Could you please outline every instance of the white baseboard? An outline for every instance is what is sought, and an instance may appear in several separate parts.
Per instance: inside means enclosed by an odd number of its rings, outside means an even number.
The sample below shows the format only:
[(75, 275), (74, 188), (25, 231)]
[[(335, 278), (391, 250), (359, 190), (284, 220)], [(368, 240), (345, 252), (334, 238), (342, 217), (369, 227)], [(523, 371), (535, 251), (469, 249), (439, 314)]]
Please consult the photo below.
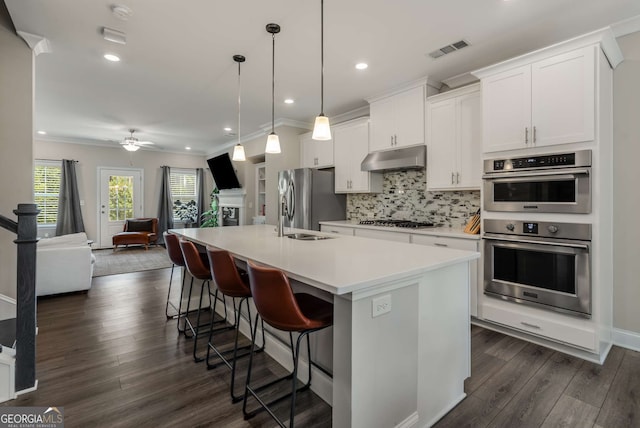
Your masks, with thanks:
[(419, 421), (419, 416), (417, 412), (414, 412), (408, 417), (404, 420), (395, 426), (395, 428), (411, 428), (415, 426)]
[(640, 333), (619, 329), (613, 328), (613, 341), (614, 345), (635, 351), (640, 352)]
[(16, 318), (16, 300), (7, 296), (0, 294), (0, 320), (4, 320), (14, 318)]

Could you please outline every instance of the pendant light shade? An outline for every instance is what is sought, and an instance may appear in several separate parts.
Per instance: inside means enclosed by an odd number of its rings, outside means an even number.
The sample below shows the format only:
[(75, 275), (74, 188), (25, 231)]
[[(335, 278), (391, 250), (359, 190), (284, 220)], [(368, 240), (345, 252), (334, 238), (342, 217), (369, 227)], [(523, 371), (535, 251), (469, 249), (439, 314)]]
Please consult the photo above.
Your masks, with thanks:
[(281, 153), (279, 139), (278, 135), (272, 132), (268, 137), (267, 140), (265, 151), (266, 153), (277, 154)]
[(331, 140), (331, 131), (330, 127), (329, 118), (321, 114), (321, 115), (317, 116), (315, 120), (313, 132), (312, 139), (317, 140)]
[(241, 144), (241, 131), (240, 133), (241, 125), (241, 63), (246, 60), (244, 56), (240, 55), (234, 55), (233, 59), (238, 65), (238, 124), (237, 129), (238, 143), (234, 147), (232, 158), (232, 160), (237, 161), (245, 161), (246, 159), (244, 147)]
[(133, 152), (137, 151), (140, 147), (134, 144), (123, 144), (123, 148), (128, 151)]
[(246, 159), (245, 151), (243, 146), (242, 145), (238, 143), (234, 147), (232, 158), (233, 161), (245, 161)]
[(275, 97), (275, 34), (280, 33), (280, 26), (277, 24), (271, 23), (266, 25), (266, 31), (272, 35), (272, 130), (268, 137), (265, 150), (266, 153), (276, 154), (281, 153), (279, 139), (274, 129), (274, 119)]
[(324, 114), (323, 108), (324, 88), (324, 11), (324, 0), (321, 0), (321, 109), (320, 114), (316, 117), (313, 130), (312, 139), (317, 140), (331, 140), (331, 133), (329, 119)]

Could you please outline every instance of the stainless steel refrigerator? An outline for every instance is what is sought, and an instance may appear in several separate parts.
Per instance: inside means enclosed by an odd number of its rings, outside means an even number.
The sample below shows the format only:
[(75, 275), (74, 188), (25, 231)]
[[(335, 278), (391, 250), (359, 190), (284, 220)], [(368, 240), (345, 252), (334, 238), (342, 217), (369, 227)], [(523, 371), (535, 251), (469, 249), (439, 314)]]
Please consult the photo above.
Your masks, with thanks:
[(284, 226), (310, 230), (320, 230), (319, 221), (342, 220), (346, 219), (346, 194), (334, 194), (334, 170), (320, 170), (308, 168), (295, 169), (280, 171), (278, 179), (279, 193), (284, 196), (285, 205), (284, 216)]

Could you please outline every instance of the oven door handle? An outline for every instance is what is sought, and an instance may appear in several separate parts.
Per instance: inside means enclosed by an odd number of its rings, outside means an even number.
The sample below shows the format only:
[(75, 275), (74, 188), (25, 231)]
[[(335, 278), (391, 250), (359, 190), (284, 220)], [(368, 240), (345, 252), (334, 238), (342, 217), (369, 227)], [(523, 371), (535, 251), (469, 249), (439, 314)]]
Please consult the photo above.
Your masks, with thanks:
[(492, 241), (496, 241), (512, 243), (516, 244), (521, 243), (540, 245), (546, 245), (560, 247), (575, 248), (589, 251), (589, 245), (583, 244), (575, 244), (560, 242), (538, 241), (522, 239), (508, 239), (492, 237), (487, 237), (485, 233), (484, 239)]
[[(554, 179), (572, 179), (579, 175), (589, 175), (591, 170), (585, 169), (577, 169), (579, 170), (574, 170), (569, 173), (560, 173), (557, 171), (533, 172), (525, 173), (488, 173), (483, 175), (483, 179), (491, 179), (496, 182), (507, 181), (513, 182), (514, 181), (524, 181), (528, 178), (533, 177), (551, 177)], [(507, 178), (507, 174), (509, 176), (514, 178)]]

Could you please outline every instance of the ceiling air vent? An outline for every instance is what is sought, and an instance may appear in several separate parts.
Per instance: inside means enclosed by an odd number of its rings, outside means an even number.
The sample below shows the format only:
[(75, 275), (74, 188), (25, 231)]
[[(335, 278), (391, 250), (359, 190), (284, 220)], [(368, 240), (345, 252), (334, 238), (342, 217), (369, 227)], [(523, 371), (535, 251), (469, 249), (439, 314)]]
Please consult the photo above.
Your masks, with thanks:
[(464, 40), (460, 40), (449, 45), (447, 45), (428, 54), (431, 57), (435, 59), (450, 53), (454, 52), (470, 45), (471, 44)]

